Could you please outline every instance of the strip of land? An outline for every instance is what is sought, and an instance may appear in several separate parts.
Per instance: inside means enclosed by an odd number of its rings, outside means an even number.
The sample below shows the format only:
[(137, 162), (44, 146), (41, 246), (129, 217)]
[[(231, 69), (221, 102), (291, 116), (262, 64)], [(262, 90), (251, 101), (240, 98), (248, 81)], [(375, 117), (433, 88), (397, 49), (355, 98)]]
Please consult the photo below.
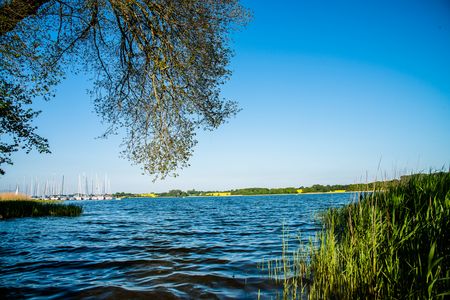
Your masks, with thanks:
[(407, 180), (411, 175), (399, 177), (401, 178), (388, 181), (379, 181), (367, 183), (350, 184), (346, 185), (341, 184), (333, 185), (324, 185), (316, 184), (309, 187), (300, 186), (298, 187), (272, 188), (253, 187), (249, 188), (237, 189), (222, 191), (205, 191), (189, 190), (185, 191), (176, 189), (161, 193), (137, 193), (121, 192), (113, 194), (113, 198), (144, 198), (167, 197), (200, 197), (204, 196), (209, 197), (244, 196), (296, 194), (307, 194), (330, 193), (340, 193), (351, 192), (368, 191), (373, 190), (379, 187), (385, 186)]

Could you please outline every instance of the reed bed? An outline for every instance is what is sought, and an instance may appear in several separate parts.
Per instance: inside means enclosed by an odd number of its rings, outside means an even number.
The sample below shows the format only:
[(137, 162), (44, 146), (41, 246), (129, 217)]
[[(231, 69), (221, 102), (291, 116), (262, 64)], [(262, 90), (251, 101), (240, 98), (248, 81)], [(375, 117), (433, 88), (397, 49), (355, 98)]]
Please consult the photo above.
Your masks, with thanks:
[(0, 198), (0, 219), (6, 219), (24, 217), (60, 216), (67, 216), (71, 217), (78, 216), (82, 213), (82, 207), (77, 205), (70, 205), (59, 203), (61, 201), (33, 200), (28, 197), (5, 197)]
[(29, 200), (32, 198), (28, 195), (19, 193), (18, 194), (10, 192), (5, 192), (7, 193), (0, 193), (0, 201), (13, 200)]
[(379, 184), (370, 192), (362, 193), (356, 202), (341, 208), (328, 210), (322, 216), (324, 230), (309, 245), (301, 244), (299, 249), (289, 253), (287, 238), (283, 238), (283, 254), (281, 259), (267, 263), (270, 277), (283, 285), (283, 299), (443, 299), (450, 296), (450, 172), (431, 173), (410, 176), (396, 183)]

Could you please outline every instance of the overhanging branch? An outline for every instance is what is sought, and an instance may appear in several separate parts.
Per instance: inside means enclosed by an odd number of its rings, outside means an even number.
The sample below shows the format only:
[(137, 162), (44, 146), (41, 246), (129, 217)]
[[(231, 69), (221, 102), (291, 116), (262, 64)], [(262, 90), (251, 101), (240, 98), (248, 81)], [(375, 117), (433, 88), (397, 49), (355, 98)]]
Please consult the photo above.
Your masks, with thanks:
[(0, 7), (0, 37), (7, 33), (13, 30), (20, 21), (29, 16), (35, 15), (41, 6), (50, 0), (11, 0), (13, 1), (8, 1)]

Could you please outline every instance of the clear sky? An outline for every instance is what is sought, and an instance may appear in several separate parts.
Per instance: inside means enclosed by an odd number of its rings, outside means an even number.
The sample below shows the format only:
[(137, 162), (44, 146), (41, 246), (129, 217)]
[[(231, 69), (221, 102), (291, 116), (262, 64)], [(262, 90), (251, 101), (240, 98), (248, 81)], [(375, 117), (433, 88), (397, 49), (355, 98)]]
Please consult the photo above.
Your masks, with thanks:
[(200, 132), (190, 168), (180, 171), (180, 176), (153, 183), (151, 177), (142, 175), (139, 167), (119, 157), (120, 137), (103, 140), (95, 139), (105, 128), (93, 112), (93, 105), (85, 90), (91, 86), (84, 75), (70, 75), (57, 89), (57, 97), (49, 102), (37, 101), (37, 106), (43, 111), (36, 123), (41, 134), (49, 139), (53, 154), (47, 155), (17, 153), (13, 156), (14, 166), (5, 166), (7, 174), (0, 178), (0, 190), (30, 182), (32, 178), (59, 181), (64, 174), (67, 189), (76, 189), (78, 175), (103, 178), (106, 174), (110, 178), (112, 191), (145, 192), (160, 192), (174, 189), (221, 190), (254, 186), (281, 187), (319, 184), (352, 183), (406, 173), (450, 167), (450, 4), (449, 0), (343, 1), (317, 1), (313, 0), (271, 1), (243, 1), (254, 13), (253, 19), (247, 27), (233, 35), (234, 56), (232, 63), (233, 77), (223, 88), (223, 96), (238, 101), (243, 111), (215, 132)]

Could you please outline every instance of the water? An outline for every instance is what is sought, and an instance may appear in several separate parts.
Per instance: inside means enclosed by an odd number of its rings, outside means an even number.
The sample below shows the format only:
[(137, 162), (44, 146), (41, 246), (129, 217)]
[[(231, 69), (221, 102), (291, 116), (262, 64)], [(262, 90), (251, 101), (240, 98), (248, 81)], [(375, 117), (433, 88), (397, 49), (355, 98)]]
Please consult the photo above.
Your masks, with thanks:
[(316, 213), (321, 210), (342, 205), (352, 200), (351, 194), (318, 194), (314, 195), (294, 195), (206, 198), (125, 199), (121, 200), (76, 202), (83, 206), (83, 216), (72, 218), (24, 218), (0, 222), (0, 296), (7, 298), (27, 298), (41, 299), (64, 298), (105, 299), (109, 298), (128, 299), (202, 299), (256, 299), (260, 290), (262, 298), (275, 296), (277, 289), (267, 277), (266, 273), (256, 267), (263, 259), (278, 258), (281, 253), (282, 224), (286, 225), (292, 233), (300, 230), (305, 239), (321, 228), (316, 219)]

